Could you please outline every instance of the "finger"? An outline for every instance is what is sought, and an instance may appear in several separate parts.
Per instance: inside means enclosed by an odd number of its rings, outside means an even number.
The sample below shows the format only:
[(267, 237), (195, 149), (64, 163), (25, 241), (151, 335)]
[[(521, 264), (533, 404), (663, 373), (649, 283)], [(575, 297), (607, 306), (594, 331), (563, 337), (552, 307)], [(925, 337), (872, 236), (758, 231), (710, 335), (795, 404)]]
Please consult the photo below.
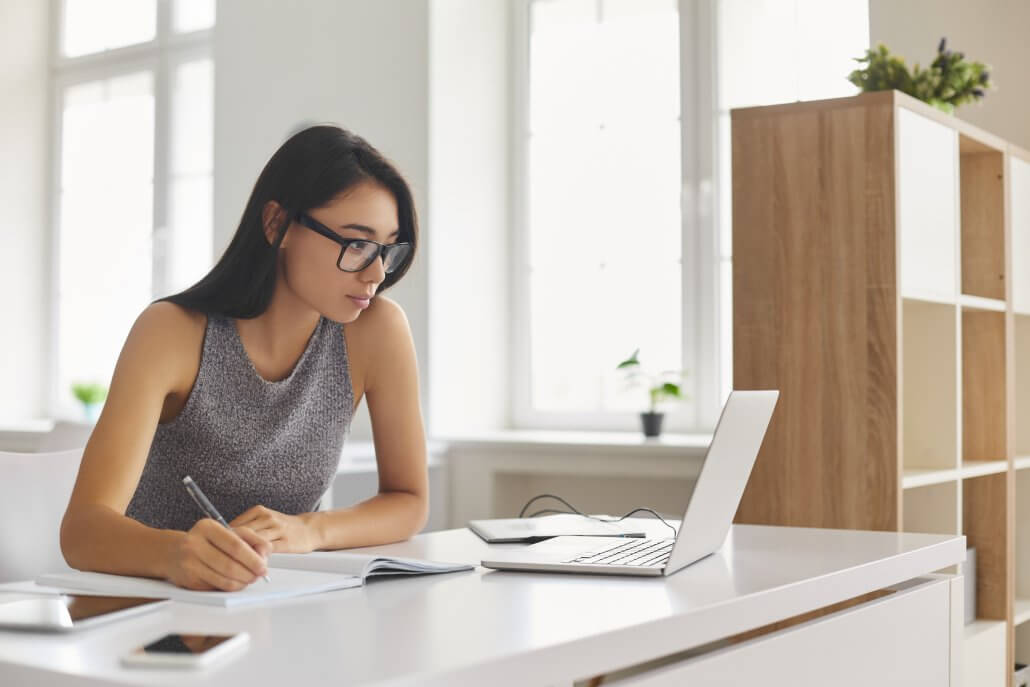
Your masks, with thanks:
[(279, 514), (278, 512), (259, 504), (248, 509), (238, 516), (237, 519), (242, 525), (252, 521), (259, 519), (271, 518)]
[(251, 546), (240, 537), (234, 530), (219, 527), (208, 533), (207, 542), (224, 557), (225, 561), (219, 565), (214, 564), (210, 557), (203, 559), (218, 571), (228, 576), (248, 582), (256, 575), (264, 575), (266, 566), (263, 557), (258, 555)]
[(235, 528), (246, 527), (254, 531), (274, 526), (275, 522), (274, 520), (266, 516), (259, 516), (259, 517), (252, 519), (240, 524), (232, 526)]
[(259, 506), (255, 506), (245, 511), (228, 523), (232, 527), (242, 526), (244, 524), (253, 520), (260, 515)]
[(198, 571), (202, 564), (199, 560), (193, 559), (184, 566), (186, 576), (181, 579), (170, 579), (168, 580), (180, 587), (193, 590), (202, 591), (209, 591), (217, 589), (204, 579)]
[(271, 549), (269, 540), (263, 536), (263, 535), (245, 527), (235, 529), (237, 534), (263, 558), (266, 558)]
[(256, 579), (257, 575), (253, 572), (209, 541), (205, 541), (199, 548), (197, 556), (198, 560), (217, 573), (222, 576), (244, 585), (248, 584)]
[(209, 565), (203, 560), (198, 559), (195, 563), (194, 571), (195, 575), (207, 585), (211, 589), (221, 591), (238, 591), (246, 587), (248, 583), (231, 578), (221, 573)]
[(247, 526), (251, 531), (258, 532), (267, 537), (267, 533), (272, 532), (280, 532), (283, 528), (281, 524), (273, 521), (259, 521)]
[(253, 532), (258, 532), (275, 528), (276, 524), (270, 521), (256, 521), (236, 529), (247, 529)]
[(252, 526), (255, 522), (259, 520), (260, 516), (256, 514), (243, 514), (228, 523), (233, 528), (245, 526)]

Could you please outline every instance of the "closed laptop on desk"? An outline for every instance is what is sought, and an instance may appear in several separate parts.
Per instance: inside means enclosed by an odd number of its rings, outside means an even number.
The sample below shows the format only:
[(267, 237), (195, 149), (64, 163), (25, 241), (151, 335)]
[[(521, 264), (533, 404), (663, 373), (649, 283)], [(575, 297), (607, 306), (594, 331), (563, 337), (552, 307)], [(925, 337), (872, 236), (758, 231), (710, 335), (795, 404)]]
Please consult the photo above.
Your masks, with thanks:
[(654, 576), (668, 575), (716, 551), (723, 544), (744, 491), (779, 395), (777, 390), (733, 391), (727, 399), (675, 539), (632, 539), (613, 544), (610, 538), (582, 537), (556, 537), (522, 549), (499, 552), (482, 561), (484, 567), (506, 570), (547, 571)]

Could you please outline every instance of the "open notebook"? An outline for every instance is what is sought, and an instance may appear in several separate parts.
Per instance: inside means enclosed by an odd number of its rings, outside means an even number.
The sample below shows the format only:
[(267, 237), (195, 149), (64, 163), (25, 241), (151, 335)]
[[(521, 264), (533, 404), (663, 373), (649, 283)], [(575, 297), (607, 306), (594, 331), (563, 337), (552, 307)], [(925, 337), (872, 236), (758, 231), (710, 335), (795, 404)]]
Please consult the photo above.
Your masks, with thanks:
[(242, 590), (233, 592), (191, 590), (182, 588), (164, 580), (93, 572), (74, 571), (42, 575), (36, 579), (36, 584), (68, 591), (88, 592), (117, 596), (140, 596), (164, 598), (193, 603), (234, 607), (278, 599), (361, 586), (370, 577), (385, 575), (405, 575), (449, 572), (474, 569), (473, 565), (442, 563), (415, 559), (388, 557), (335, 551), (300, 554), (272, 554), (269, 558), (269, 582), (258, 580)]
[(436, 562), (420, 559), (389, 556), (378, 556), (342, 551), (316, 551), (302, 554), (274, 553), (269, 556), (269, 567), (311, 571), (339, 573), (356, 576), (364, 580), (370, 577), (398, 575), (411, 575), (435, 573), (442, 573), (474, 569), (473, 565)]

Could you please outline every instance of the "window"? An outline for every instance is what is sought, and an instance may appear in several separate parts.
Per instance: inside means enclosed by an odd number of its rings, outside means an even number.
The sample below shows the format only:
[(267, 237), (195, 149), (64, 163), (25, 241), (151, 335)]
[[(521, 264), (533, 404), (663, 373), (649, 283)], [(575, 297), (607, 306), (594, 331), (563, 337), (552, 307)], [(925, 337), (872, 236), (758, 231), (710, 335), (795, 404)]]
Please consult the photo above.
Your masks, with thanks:
[(856, 90), (845, 78), (868, 45), (868, 5), (857, 0), (828, 3), (804, 0), (522, 0), (515, 17), (516, 102), (513, 251), (514, 328), (512, 381), (514, 426), (524, 428), (640, 430), (637, 413), (647, 408), (646, 389), (623, 390), (615, 365), (639, 346), (642, 365), (653, 371), (686, 369), (687, 404), (666, 405), (665, 431), (704, 431), (713, 428), (722, 402), (732, 387), (732, 328), (729, 109), (738, 106), (850, 95)]
[(214, 0), (64, 0), (60, 5), (60, 28), (55, 59), (55, 139), (54, 228), (54, 333), (51, 411), (58, 416), (78, 417), (79, 411), (69, 389), (74, 382), (93, 381), (108, 385), (119, 352), (134, 319), (151, 300), (194, 283), (210, 266), (212, 259), (212, 204), (213, 65), (210, 54), (210, 29), (214, 20)]
[(647, 390), (623, 391), (615, 366), (639, 347), (642, 363), (657, 370), (682, 368), (679, 71), (679, 39), (676, 0), (534, 0), (522, 7), (528, 26), (525, 62), (526, 84), (519, 147), (521, 151), (522, 208), (515, 275), (518, 358), (527, 362), (515, 368), (516, 426), (592, 427), (615, 421), (633, 429), (640, 424), (631, 413), (645, 409)]
[(157, 0), (64, 0), (63, 8), (61, 54), (67, 57), (76, 57), (131, 45), (153, 41), (156, 34)]

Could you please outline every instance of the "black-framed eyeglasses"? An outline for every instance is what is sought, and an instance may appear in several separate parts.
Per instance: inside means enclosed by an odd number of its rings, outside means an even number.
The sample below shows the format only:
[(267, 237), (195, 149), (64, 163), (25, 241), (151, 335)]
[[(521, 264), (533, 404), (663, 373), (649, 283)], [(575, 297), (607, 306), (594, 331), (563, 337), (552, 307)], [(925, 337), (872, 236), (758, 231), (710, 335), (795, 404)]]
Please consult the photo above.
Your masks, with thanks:
[(300, 212), (296, 216), (296, 221), (319, 234), (334, 241), (342, 247), (336, 264), (339, 269), (346, 272), (358, 272), (363, 270), (382, 254), (385, 273), (390, 273), (400, 266), (411, 252), (411, 244), (405, 243), (383, 244), (366, 239), (354, 239), (344, 238), (306, 213)]

